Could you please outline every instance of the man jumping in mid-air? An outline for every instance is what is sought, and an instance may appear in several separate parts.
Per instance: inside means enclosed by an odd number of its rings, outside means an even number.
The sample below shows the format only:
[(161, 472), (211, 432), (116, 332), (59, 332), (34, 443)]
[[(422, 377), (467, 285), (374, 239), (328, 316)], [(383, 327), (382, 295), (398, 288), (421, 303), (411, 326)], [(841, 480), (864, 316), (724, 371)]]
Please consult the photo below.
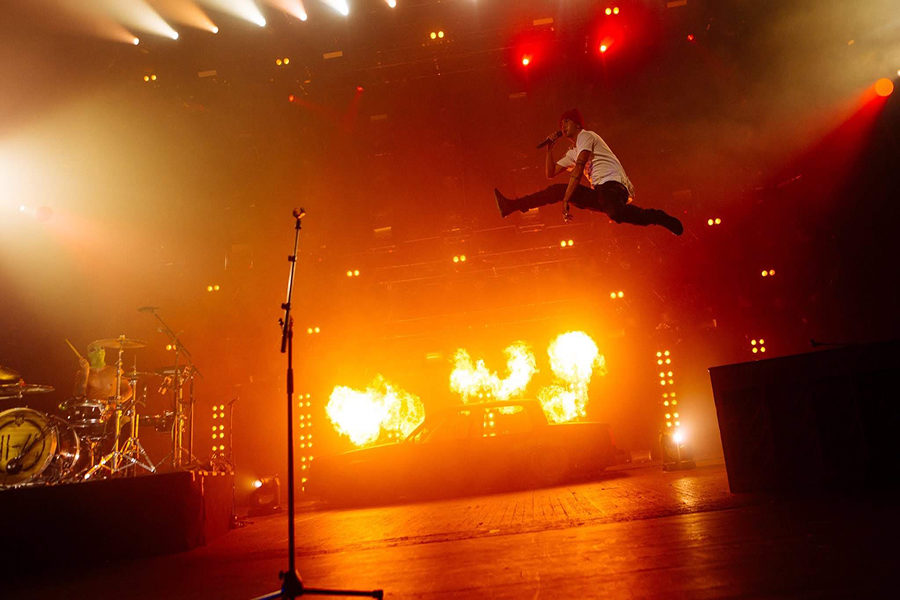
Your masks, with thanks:
[[(609, 147), (597, 133), (584, 129), (584, 120), (576, 108), (563, 113), (560, 119), (560, 130), (544, 141), (547, 148), (545, 165), (547, 178), (552, 178), (567, 170), (572, 171), (567, 184), (554, 184), (535, 193), (518, 198), (506, 198), (495, 187), (494, 192), (501, 216), (505, 217), (517, 210), (524, 212), (533, 208), (562, 201), (565, 221), (570, 221), (569, 202), (578, 208), (604, 212), (616, 223), (627, 223), (644, 226), (653, 224), (663, 226), (676, 235), (681, 235), (683, 231), (682, 223), (676, 218), (659, 209), (644, 209), (628, 202), (634, 195), (634, 189), (621, 164)], [(553, 161), (553, 144), (560, 136), (565, 136), (575, 144), (559, 161)], [(580, 185), (583, 172), (590, 183), (591, 188)]]

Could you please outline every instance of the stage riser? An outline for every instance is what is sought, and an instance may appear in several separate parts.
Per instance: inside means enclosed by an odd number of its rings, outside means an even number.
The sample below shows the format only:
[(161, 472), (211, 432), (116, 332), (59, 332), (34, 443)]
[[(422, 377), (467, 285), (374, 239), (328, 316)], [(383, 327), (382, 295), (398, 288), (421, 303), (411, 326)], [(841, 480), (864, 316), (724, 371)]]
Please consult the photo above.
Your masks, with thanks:
[(900, 341), (856, 346), (711, 368), (710, 372), (730, 487), (733, 492), (772, 491), (797, 491), (818, 489), (851, 491), (862, 488), (894, 488), (900, 486), (900, 467), (894, 439), (900, 420)]
[(233, 475), (206, 476), (187, 472), (180, 472), (64, 485), (0, 490), (0, 527), (4, 549), (4, 570), (18, 564), (26, 568), (39, 557), (39, 561), (94, 562), (180, 552), (195, 548), (228, 531), (233, 513), (232, 495)]

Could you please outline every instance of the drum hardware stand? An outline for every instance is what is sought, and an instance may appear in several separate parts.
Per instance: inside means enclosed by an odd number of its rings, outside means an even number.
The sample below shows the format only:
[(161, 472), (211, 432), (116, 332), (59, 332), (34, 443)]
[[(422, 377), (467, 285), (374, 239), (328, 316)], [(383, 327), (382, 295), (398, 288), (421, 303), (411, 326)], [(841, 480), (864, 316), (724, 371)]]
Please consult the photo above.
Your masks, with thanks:
[[(140, 467), (148, 472), (155, 473), (156, 469), (144, 448), (142, 446), (139, 439), (139, 421), (140, 417), (138, 407), (139, 403), (137, 399), (136, 386), (138, 379), (136, 373), (136, 364), (129, 380), (132, 388), (135, 392), (131, 404), (131, 429), (129, 438), (125, 442), (122, 451), (122, 455), (131, 463), (128, 467), (132, 476), (134, 475), (137, 467)], [(144, 398), (146, 398), (146, 385), (144, 391)]]
[(124, 458), (133, 464), (137, 462), (134, 458), (125, 454), (124, 449), (120, 450), (120, 438), (121, 418), (123, 411), (121, 390), (122, 376), (122, 358), (124, 351), (124, 345), (118, 346), (118, 354), (116, 364), (115, 422), (114, 441), (113, 451), (102, 458), (97, 464), (93, 466), (84, 474), (83, 479), (87, 480), (94, 476), (100, 469), (107, 469), (110, 475), (117, 473), (121, 470), (119, 461)]
[(286, 301), (280, 306), (286, 312), (279, 322), (282, 330), (281, 343), (281, 353), (287, 353), (287, 451), (288, 473), (288, 570), (278, 573), (283, 585), (279, 591), (259, 597), (255, 600), (293, 599), (305, 595), (340, 596), (371, 597), (379, 600), (383, 598), (383, 590), (361, 591), (309, 588), (305, 587), (296, 569), (295, 526), (294, 520), (295, 516), (294, 495), (295, 488), (293, 442), (293, 398), (294, 384), (292, 344), (293, 338), (293, 319), (291, 315), (291, 301), (301, 225), (301, 220), (305, 215), (305, 211), (301, 208), (294, 209), (292, 214), (295, 219), (295, 231), (294, 252), (288, 259), (290, 266)]
[[(173, 468), (177, 470), (196, 464), (198, 461), (192, 453), (193, 445), (193, 410), (194, 404), (193, 387), (194, 375), (203, 375), (193, 366), (191, 354), (178, 338), (178, 334), (173, 331), (157, 312), (158, 307), (146, 307), (137, 310), (144, 312), (151, 312), (162, 326), (161, 332), (166, 333), (175, 349), (175, 359), (173, 368), (175, 379), (173, 390), (174, 418), (172, 434), (172, 451), (158, 464), (171, 460)], [(179, 367), (179, 356), (184, 353), (190, 381), (189, 398), (190, 408), (186, 417), (183, 408), (184, 403), (182, 386), (184, 377)], [(183, 438), (185, 421), (190, 421), (188, 441), (190, 446), (184, 449)]]

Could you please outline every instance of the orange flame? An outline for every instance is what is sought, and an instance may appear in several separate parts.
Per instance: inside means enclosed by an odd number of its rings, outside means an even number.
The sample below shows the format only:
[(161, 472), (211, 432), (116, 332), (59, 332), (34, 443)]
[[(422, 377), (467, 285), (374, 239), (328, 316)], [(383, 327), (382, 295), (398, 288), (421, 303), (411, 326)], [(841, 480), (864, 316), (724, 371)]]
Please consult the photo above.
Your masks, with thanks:
[(361, 447), (371, 445), (379, 441), (383, 436), (404, 438), (424, 420), (424, 406), (418, 397), (395, 387), (382, 376), (378, 375), (364, 392), (343, 386), (336, 386), (332, 392), (325, 410), (335, 429), (339, 434), (347, 436), (354, 444)]
[(574, 420), (576, 418), (583, 415), (583, 406), (579, 406), (578, 398), (575, 393), (564, 387), (554, 384), (541, 389), (538, 394), (538, 399), (549, 422), (554, 423), (560, 423)]
[(562, 384), (556, 383), (542, 389), (538, 394), (538, 398), (549, 421), (555, 423), (570, 421), (585, 416), (588, 399), (588, 388), (595, 369), (602, 375), (606, 374), (605, 358), (600, 354), (596, 344), (585, 332), (573, 331), (558, 335), (551, 343), (548, 352), (552, 372)]
[(478, 360), (474, 365), (468, 351), (458, 348), (454, 359), (455, 365), (450, 377), (450, 388), (462, 396), (464, 403), (475, 397), (489, 397), (504, 400), (523, 392), (537, 370), (535, 358), (529, 346), (523, 342), (516, 342), (505, 349), (508, 374), (503, 380), (498, 375), (487, 368), (483, 360)]

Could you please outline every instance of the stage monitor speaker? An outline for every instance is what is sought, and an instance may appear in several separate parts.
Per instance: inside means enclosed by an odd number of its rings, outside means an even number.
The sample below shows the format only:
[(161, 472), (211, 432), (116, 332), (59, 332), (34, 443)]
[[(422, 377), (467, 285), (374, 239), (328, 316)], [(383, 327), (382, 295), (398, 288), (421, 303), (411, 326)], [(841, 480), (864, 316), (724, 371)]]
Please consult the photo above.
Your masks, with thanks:
[(897, 488), (900, 478), (896, 436), (900, 422), (900, 341), (848, 346), (796, 355), (709, 368), (731, 492), (778, 491), (797, 491), (825, 489), (850, 491), (863, 488)]

